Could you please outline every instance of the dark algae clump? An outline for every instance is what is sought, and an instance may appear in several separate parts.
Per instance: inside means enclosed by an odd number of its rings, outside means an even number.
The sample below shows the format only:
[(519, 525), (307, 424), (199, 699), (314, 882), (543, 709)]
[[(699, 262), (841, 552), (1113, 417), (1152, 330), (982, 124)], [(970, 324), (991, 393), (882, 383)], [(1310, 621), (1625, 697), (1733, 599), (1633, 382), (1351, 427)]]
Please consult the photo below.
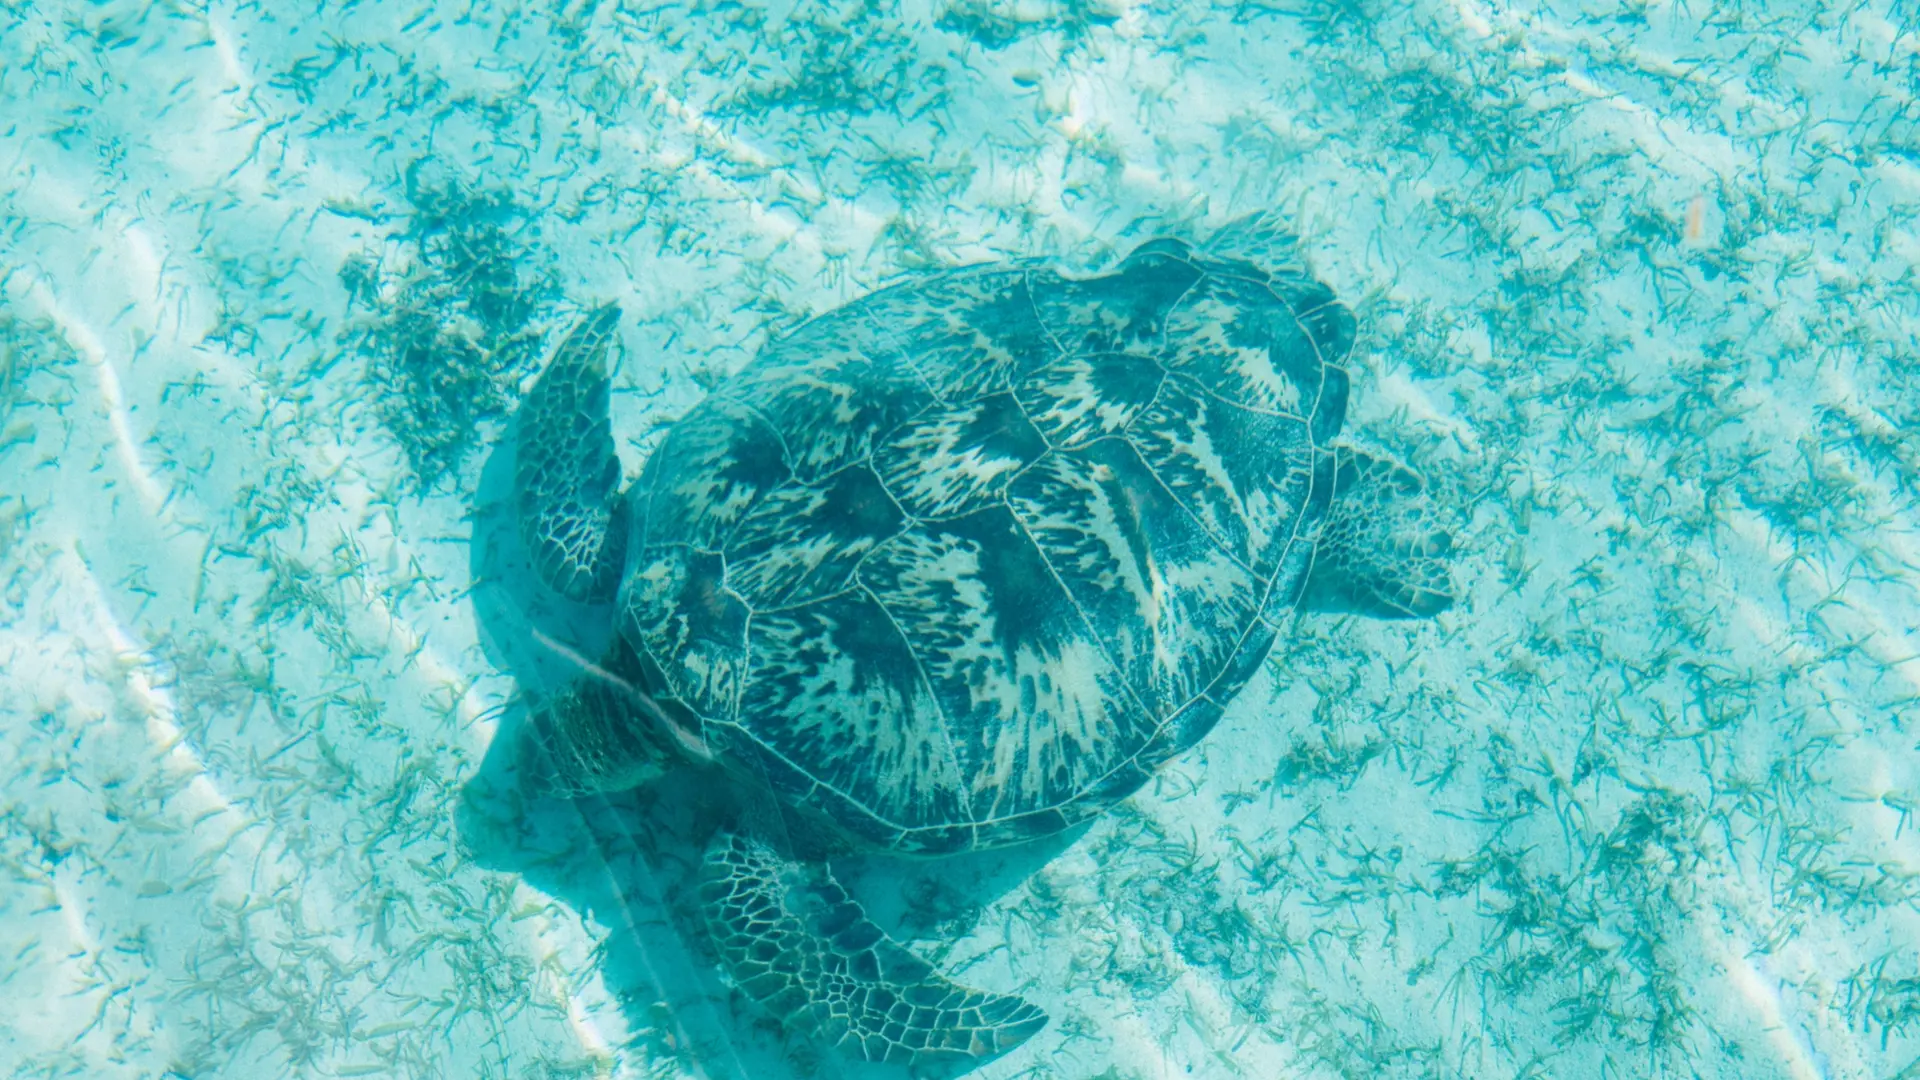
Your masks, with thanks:
[(17, 406), (32, 403), (26, 387), (30, 377), (37, 372), (58, 368), (70, 363), (75, 359), (71, 348), (52, 324), (44, 320), (23, 320), (4, 310), (0, 310), (0, 431), (11, 433), (0, 441), (0, 450), (15, 441), (11, 434), (16, 426), (9, 421)]
[(431, 177), (423, 162), (415, 162), (406, 175), (406, 196), (412, 211), (406, 231), (398, 236), (396, 266), (390, 271), (379, 253), (363, 253), (348, 260), (339, 274), (354, 304), (367, 307), (373, 315), (353, 332), (354, 343), (365, 360), (365, 380), (376, 417), (401, 445), (416, 489), (431, 490), (462, 466), (481, 427), (503, 419), (519, 379), (538, 361), (541, 336), (537, 315), (556, 293), (548, 261), (529, 216), (504, 189), (478, 189), (460, 181)]
[(1120, 14), (1116, 7), (1101, 0), (1090, 2), (1066, 0), (1032, 9), (993, 3), (988, 0), (954, 0), (940, 13), (936, 25), (941, 29), (964, 35), (988, 50), (1004, 49), (1024, 39), (1045, 34), (1055, 34), (1068, 44), (1081, 42), (1094, 28), (1110, 27), (1119, 20)]

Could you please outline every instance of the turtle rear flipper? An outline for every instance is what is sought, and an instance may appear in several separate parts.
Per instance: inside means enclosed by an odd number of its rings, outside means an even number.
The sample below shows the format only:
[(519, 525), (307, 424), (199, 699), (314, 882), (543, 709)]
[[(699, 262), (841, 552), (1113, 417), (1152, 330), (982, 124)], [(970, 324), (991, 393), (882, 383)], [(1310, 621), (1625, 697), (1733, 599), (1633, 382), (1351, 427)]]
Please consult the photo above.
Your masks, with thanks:
[(624, 562), (627, 523), (617, 494), (622, 474), (609, 421), (610, 375), (607, 356), (620, 312), (610, 304), (588, 313), (568, 334), (520, 406), (515, 491), (520, 530), (539, 576), (553, 590), (575, 601), (610, 601), (618, 588)]
[(1046, 1025), (1046, 1014), (1018, 997), (974, 991), (943, 978), (932, 966), (886, 936), (824, 866), (784, 859), (763, 842), (724, 832), (707, 848), (699, 895), (706, 925), (735, 984), (790, 1031), (817, 1039), (858, 1060), (922, 1066), (979, 1062), (1017, 1047)]
[(1334, 492), (1299, 604), (1305, 610), (1354, 613), (1379, 618), (1412, 618), (1436, 615), (1454, 603), (1447, 567), (1453, 539), (1435, 521), (1420, 478), (1401, 464), (1338, 445), (1334, 454)]

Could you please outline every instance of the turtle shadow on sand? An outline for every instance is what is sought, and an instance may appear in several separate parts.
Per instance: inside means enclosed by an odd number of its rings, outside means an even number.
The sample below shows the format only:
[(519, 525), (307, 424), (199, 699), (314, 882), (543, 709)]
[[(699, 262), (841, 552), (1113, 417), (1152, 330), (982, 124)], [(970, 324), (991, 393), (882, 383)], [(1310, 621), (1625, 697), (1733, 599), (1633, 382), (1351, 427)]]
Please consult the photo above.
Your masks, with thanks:
[[(725, 789), (699, 769), (683, 768), (639, 789), (567, 799), (535, 792), (522, 778), (530, 764), (515, 755), (531, 704), (562, 689), (578, 672), (582, 658), (602, 655), (613, 637), (610, 605), (572, 602), (542, 584), (516, 527), (511, 499), (519, 429), (513, 422), (485, 462), (472, 514), (471, 596), (484, 652), (496, 670), (514, 679), (522, 692), (504, 710), (486, 758), (461, 792), (458, 827), (462, 842), (483, 867), (517, 875), (604, 929), (600, 974), (609, 992), (621, 999), (629, 1031), (663, 1034), (646, 1052), (679, 1054), (693, 1076), (766, 1080), (811, 1077), (882, 1080), (959, 1075), (967, 1067), (915, 1068), (852, 1061), (780, 1033), (727, 986), (711, 946), (701, 935), (694, 893), (705, 838), (733, 809), (719, 802)], [(903, 942), (950, 937), (953, 928), (1024, 880), (1084, 833), (1084, 827), (1022, 847), (925, 862), (855, 854), (833, 861), (833, 869), (874, 920)]]

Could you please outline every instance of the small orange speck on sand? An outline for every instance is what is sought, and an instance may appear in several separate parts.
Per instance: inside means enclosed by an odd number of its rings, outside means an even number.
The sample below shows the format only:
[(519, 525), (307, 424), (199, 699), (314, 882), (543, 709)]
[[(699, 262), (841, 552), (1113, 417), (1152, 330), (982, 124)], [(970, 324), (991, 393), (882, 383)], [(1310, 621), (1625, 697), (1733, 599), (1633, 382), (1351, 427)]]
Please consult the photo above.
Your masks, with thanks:
[(1696, 244), (1705, 238), (1705, 222), (1707, 206), (1706, 195), (1695, 195), (1687, 207), (1683, 237), (1687, 243)]

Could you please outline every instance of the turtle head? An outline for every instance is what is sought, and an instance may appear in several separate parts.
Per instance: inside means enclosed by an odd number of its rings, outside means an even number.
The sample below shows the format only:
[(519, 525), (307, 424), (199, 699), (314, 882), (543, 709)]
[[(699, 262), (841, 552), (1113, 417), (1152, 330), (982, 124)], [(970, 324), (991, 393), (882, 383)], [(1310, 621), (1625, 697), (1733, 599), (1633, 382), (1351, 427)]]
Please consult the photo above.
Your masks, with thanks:
[(533, 709), (520, 734), (521, 746), (516, 758), (529, 767), (529, 786), (538, 794), (565, 798), (634, 788), (657, 778), (676, 762), (712, 760), (697, 719), (677, 702), (665, 701), (649, 694), (630, 646), (618, 637), (607, 657), (597, 664), (575, 656), (581, 672), (568, 686)]
[(1337, 446), (1331, 451), (1332, 501), (1316, 542), (1313, 565), (1304, 583), (1299, 606), (1309, 610), (1351, 613), (1386, 619), (1425, 618), (1447, 611), (1455, 602), (1449, 575), (1454, 538), (1439, 523), (1421, 478), (1403, 465), (1347, 446)]

